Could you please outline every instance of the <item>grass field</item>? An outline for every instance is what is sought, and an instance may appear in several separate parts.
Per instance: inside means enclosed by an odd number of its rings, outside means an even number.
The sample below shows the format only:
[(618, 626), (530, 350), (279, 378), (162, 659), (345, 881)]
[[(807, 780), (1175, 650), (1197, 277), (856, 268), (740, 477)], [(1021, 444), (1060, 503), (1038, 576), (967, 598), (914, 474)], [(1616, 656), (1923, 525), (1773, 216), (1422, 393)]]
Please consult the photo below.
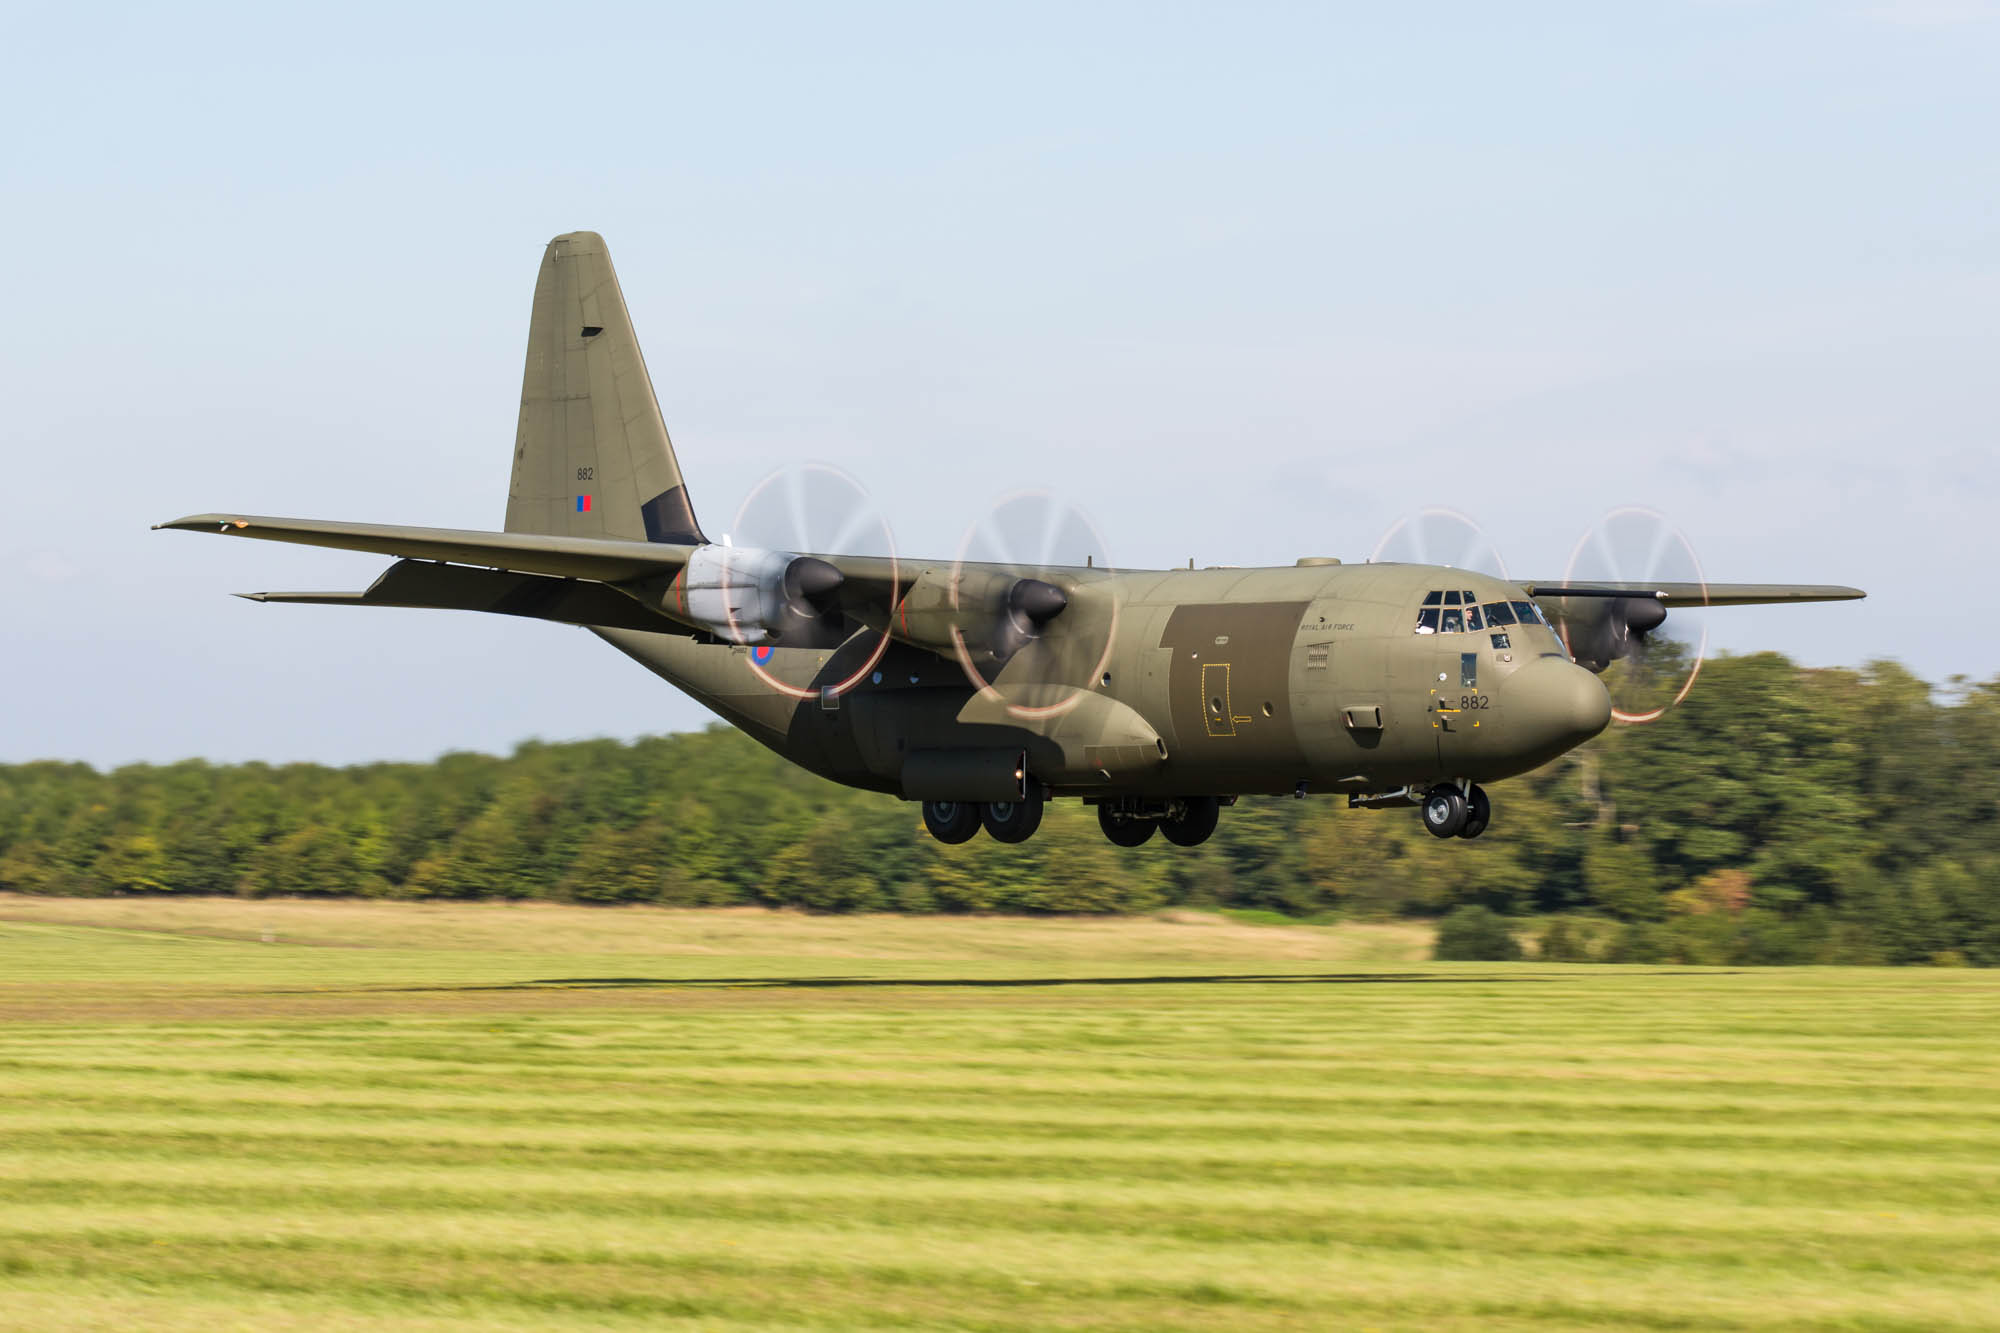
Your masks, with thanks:
[(1098, 922), (801, 917), (766, 913), (0, 898), (0, 1328), (88, 1328), (1285, 1329), (1348, 1328), (2000, 1328), (2000, 974), (1925, 970), (1698, 971), (1421, 963), (1427, 936), (1412, 927), (1265, 927), (1208, 917)]

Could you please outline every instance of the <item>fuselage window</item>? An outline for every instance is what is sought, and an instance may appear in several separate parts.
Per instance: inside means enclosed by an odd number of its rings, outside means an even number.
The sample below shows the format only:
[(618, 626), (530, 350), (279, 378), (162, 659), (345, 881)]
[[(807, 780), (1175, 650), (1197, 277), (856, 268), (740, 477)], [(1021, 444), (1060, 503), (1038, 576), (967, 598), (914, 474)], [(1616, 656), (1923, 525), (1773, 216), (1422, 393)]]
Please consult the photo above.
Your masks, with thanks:
[(1456, 606), (1461, 604), (1461, 592), (1457, 590), (1448, 590), (1443, 593), (1443, 604), (1447, 606)]
[(1487, 624), (1494, 627), (1516, 624), (1516, 618), (1507, 602), (1496, 602), (1485, 606), (1484, 611)]
[(1419, 634), (1429, 634), (1438, 632), (1439, 620), (1439, 610), (1433, 606), (1427, 606), (1421, 609), (1415, 632)]
[(1447, 607), (1443, 613), (1442, 632), (1449, 633), (1463, 632), (1465, 628), (1464, 618), (1462, 612), (1456, 608)]
[(1440, 591), (1433, 590), (1427, 594), (1423, 601), (1422, 605), (1427, 606), (1436, 606), (1441, 602), (1442, 594)]

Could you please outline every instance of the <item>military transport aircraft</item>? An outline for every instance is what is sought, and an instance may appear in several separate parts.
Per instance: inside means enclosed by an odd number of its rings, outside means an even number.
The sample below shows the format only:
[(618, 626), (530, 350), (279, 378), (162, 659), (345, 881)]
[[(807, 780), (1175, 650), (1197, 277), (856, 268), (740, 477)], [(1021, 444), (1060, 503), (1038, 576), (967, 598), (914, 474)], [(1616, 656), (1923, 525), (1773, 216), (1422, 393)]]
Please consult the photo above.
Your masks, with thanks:
[(1601, 670), (1636, 653), (1673, 608), (1858, 599), (1848, 587), (1564, 580), (1518, 582), (1438, 565), (1302, 559), (1294, 567), (1148, 571), (950, 559), (924, 560), (711, 542), (696, 519), (603, 239), (582, 231), (549, 242), (537, 278), (504, 532), (450, 530), (217, 513), (178, 518), (162, 527), (399, 556), (365, 592), (245, 593), (255, 601), (476, 610), (584, 626), (791, 761), (838, 782), (919, 801), (928, 831), (949, 844), (986, 832), (1004, 843), (1030, 838), (1049, 798), (1075, 797), (1095, 806), (1110, 841), (1136, 847), (1157, 832), (1185, 847), (1204, 841), (1239, 794), (1345, 793), (1353, 806), (1414, 806), (1437, 837), (1477, 838), (1492, 817), (1485, 784), (1530, 771), (1599, 734), (1613, 717)]

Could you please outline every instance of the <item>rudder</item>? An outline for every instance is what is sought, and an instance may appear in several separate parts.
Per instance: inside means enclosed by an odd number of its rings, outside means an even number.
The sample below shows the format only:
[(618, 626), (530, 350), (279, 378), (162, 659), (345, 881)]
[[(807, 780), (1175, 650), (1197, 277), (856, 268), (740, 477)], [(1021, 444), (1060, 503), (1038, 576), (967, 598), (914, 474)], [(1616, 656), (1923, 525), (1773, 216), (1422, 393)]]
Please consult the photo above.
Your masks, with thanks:
[(535, 288), (505, 531), (695, 544), (703, 541), (608, 252), (597, 233), (577, 232), (555, 237), (547, 246)]

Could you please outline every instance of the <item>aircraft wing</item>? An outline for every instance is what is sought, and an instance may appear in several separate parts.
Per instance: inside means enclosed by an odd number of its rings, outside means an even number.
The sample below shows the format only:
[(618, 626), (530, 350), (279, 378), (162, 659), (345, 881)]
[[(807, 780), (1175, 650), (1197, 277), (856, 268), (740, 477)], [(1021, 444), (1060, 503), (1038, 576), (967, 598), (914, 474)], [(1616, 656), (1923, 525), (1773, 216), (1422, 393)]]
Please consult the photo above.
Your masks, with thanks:
[(1529, 581), (1521, 584), (1534, 599), (1595, 598), (1638, 598), (1657, 601), (1668, 607), (1730, 606), (1841, 601), (1865, 598), (1866, 594), (1860, 589), (1837, 585), (1760, 584), (1671, 582), (1653, 583), (1590, 581), (1568, 582), (1562, 580), (1543, 582)]
[(685, 566), (693, 546), (612, 539), (411, 527), (248, 515), (202, 514), (154, 525), (164, 529), (212, 532), (224, 535), (358, 551), (563, 578), (618, 582), (661, 575), (671, 577)]
[[(158, 529), (185, 530), (402, 557), (364, 592), (263, 592), (238, 595), (260, 602), (478, 610), (586, 625), (702, 635), (716, 628), (689, 614), (687, 593), (678, 580), (696, 548), (692, 545), (584, 537), (413, 527), (250, 515), (201, 514), (155, 525)], [(838, 609), (856, 620), (880, 628), (888, 626), (908, 578), (898, 579), (896, 562), (885, 557), (824, 556), (842, 575)]]

